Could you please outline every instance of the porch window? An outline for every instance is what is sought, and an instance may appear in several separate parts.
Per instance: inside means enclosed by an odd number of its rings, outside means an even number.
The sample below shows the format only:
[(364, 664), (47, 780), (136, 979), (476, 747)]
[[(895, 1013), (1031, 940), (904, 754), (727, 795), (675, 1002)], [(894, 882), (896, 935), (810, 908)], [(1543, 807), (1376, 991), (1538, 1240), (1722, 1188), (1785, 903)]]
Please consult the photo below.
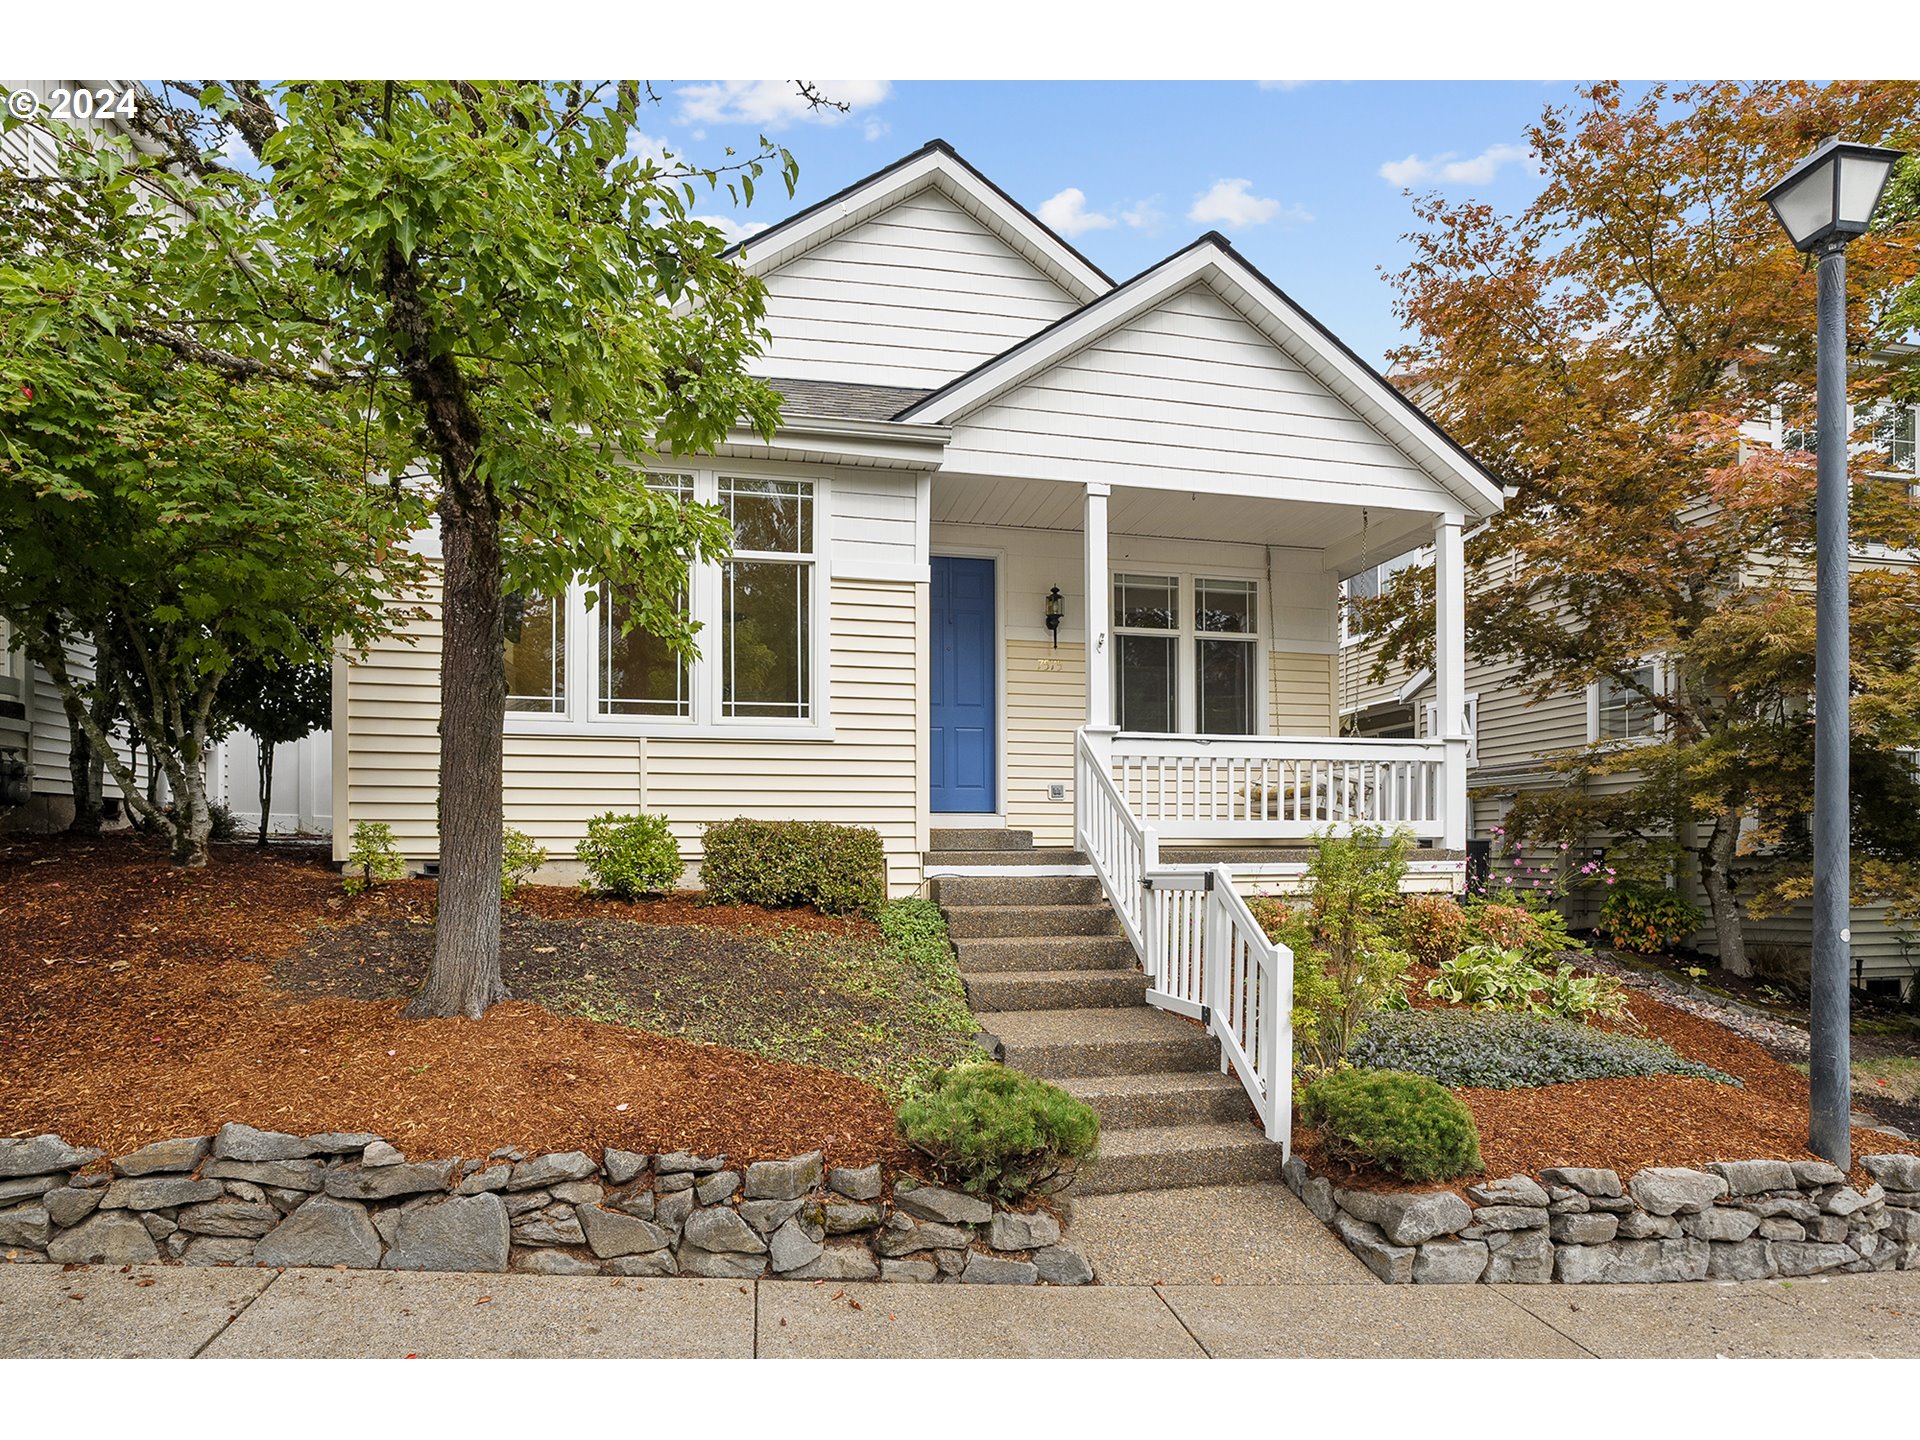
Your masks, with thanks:
[[(685, 719), (692, 715), (691, 667), (686, 659), (674, 653), (663, 640), (639, 627), (629, 627), (630, 604), (604, 582), (599, 588), (596, 609), (598, 625), (597, 665), (597, 713), (602, 716), (649, 716)], [(648, 476), (647, 485), (683, 505), (693, 500), (693, 477), (682, 475)], [(689, 600), (683, 589), (678, 600), (684, 615)]]
[(803, 720), (811, 717), (812, 608), (814, 525), (812, 484), (802, 481), (722, 478), (720, 500), (734, 528), (734, 553), (723, 567), (721, 628), (722, 716)]
[(1920, 412), (1912, 405), (1892, 405), (1876, 418), (1873, 431), (1873, 444), (1888, 453), (1888, 468), (1894, 471), (1910, 473), (1916, 471), (1916, 417)]
[(1259, 715), (1258, 586), (1253, 580), (1121, 573), (1114, 576), (1115, 720), (1121, 729), (1141, 733), (1251, 734), (1257, 732)]
[(519, 591), (504, 598), (505, 639), (506, 707), (509, 712), (558, 715), (566, 712), (566, 598)]

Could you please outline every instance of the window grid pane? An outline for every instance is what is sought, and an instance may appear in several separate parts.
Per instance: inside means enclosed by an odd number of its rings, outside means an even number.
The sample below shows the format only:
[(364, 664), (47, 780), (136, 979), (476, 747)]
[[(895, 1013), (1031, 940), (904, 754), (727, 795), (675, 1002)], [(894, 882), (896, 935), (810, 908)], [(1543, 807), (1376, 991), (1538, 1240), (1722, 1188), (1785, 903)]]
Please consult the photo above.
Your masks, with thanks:
[(1197, 724), (1200, 734), (1252, 735), (1256, 729), (1254, 641), (1219, 638), (1209, 635), (1197, 639)]
[(1198, 579), (1195, 583), (1195, 626), (1197, 631), (1253, 635), (1257, 630), (1254, 582), (1243, 580)]
[(565, 597), (521, 594), (506, 597), (504, 666), (507, 692), (506, 709), (514, 713), (565, 714), (566, 708)]
[(1178, 729), (1178, 640), (1172, 636), (1120, 634), (1116, 637), (1115, 664), (1116, 719), (1120, 729), (1142, 733), (1170, 734)]
[[(614, 596), (609, 587), (602, 586), (599, 593), (600, 637), (598, 660), (598, 713), (602, 715), (645, 715), (686, 718), (691, 715), (691, 686), (688, 662), (657, 637), (638, 627), (622, 633), (629, 606)], [(684, 614), (687, 601), (684, 591), (678, 601)]]
[(1114, 578), (1114, 624), (1122, 629), (1178, 630), (1180, 625), (1179, 584), (1177, 577), (1120, 574)]
[(814, 542), (813, 500), (815, 491), (811, 482), (767, 479), (723, 478), (720, 483), (720, 498), (734, 532), (734, 550), (752, 554), (811, 554)]
[(723, 572), (723, 715), (730, 718), (810, 719), (812, 685), (811, 564), (786, 561), (728, 561)]

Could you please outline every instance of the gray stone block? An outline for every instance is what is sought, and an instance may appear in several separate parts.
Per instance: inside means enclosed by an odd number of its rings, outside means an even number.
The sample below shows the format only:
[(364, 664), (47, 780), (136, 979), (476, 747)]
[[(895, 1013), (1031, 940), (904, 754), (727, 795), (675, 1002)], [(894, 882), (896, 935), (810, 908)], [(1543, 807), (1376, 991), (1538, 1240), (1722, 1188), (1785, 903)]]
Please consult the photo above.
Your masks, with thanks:
[[(875, 1228), (884, 1221), (885, 1215), (881, 1206), (870, 1204), (841, 1205), (829, 1204), (822, 1208), (822, 1223), (827, 1234), (834, 1235), (854, 1233)], [(741, 1208), (744, 1215), (747, 1207), (744, 1203)]]
[(26, 1139), (0, 1139), (0, 1179), (77, 1169), (103, 1157), (104, 1152), (94, 1148), (82, 1148), (69, 1145), (56, 1135), (50, 1133)]
[[(1473, 1226), (1483, 1231), (1514, 1231), (1547, 1227), (1552, 1216), (1551, 1209), (1510, 1205), (1487, 1205), (1472, 1211)], [(1575, 1213), (1585, 1213), (1584, 1204), (1582, 1210)]]
[(823, 1244), (807, 1233), (796, 1218), (790, 1218), (774, 1232), (767, 1246), (772, 1267), (776, 1273), (786, 1273), (811, 1263), (823, 1253)]
[(1715, 1242), (1711, 1246), (1707, 1276), (1712, 1279), (1747, 1281), (1772, 1278), (1776, 1273), (1772, 1246), (1760, 1238), (1734, 1243)]
[(1025, 1213), (1000, 1211), (993, 1214), (987, 1233), (987, 1243), (996, 1250), (1033, 1250), (1058, 1243), (1061, 1235), (1059, 1221), (1044, 1211)]
[(1412, 1267), (1412, 1281), (1418, 1284), (1469, 1284), (1478, 1282), (1488, 1266), (1491, 1253), (1484, 1241), (1456, 1240), (1432, 1240), (1419, 1245)]
[(201, 1177), (245, 1182), (266, 1187), (314, 1192), (322, 1188), (325, 1171), (324, 1162), (316, 1159), (296, 1159), (284, 1161), (254, 1162), (211, 1158), (201, 1169)]
[(508, 1269), (520, 1273), (569, 1276), (599, 1275), (601, 1267), (593, 1261), (561, 1250), (544, 1248), (527, 1250), (513, 1250)]
[(48, 1208), (42, 1203), (36, 1201), (0, 1212), (0, 1248), (12, 1247), (45, 1248), (53, 1232)]
[(382, 1137), (364, 1132), (325, 1132), (305, 1137), (314, 1154), (340, 1155), (360, 1152)]
[(269, 1266), (374, 1268), (379, 1264), (382, 1246), (365, 1204), (321, 1195), (306, 1201), (255, 1246), (255, 1260)]
[(1490, 1250), (1488, 1266), (1482, 1277), (1486, 1283), (1506, 1283), (1525, 1284), (1548, 1283), (1553, 1279), (1555, 1248), (1544, 1229), (1537, 1229), (1521, 1232), (1502, 1232), (1509, 1236), (1508, 1243)]
[(913, 1283), (932, 1283), (939, 1277), (938, 1267), (930, 1261), (902, 1259), (881, 1259), (880, 1264), (881, 1280), (890, 1282)]
[(1628, 1191), (1646, 1212), (1656, 1215), (1698, 1213), (1727, 1192), (1727, 1181), (1720, 1176), (1682, 1167), (1649, 1167), (1637, 1173), (1628, 1184)]
[(648, 1169), (651, 1163), (651, 1155), (611, 1148), (604, 1150), (601, 1167), (612, 1184), (618, 1186), (628, 1184)]
[(1646, 1283), (1705, 1279), (1710, 1255), (1709, 1242), (1688, 1238), (1669, 1240), (1616, 1241), (1609, 1244), (1590, 1246), (1567, 1245), (1556, 1247), (1554, 1278), (1562, 1283)]
[(679, 1271), (674, 1255), (669, 1249), (645, 1254), (618, 1257), (605, 1262), (603, 1267), (608, 1273), (626, 1277), (656, 1277), (677, 1275)]
[(1728, 1195), (1734, 1197), (1754, 1196), (1773, 1191), (1789, 1191), (1795, 1189), (1798, 1182), (1793, 1165), (1786, 1161), (1757, 1159), (1744, 1161), (1710, 1163), (1705, 1167), (1707, 1172), (1725, 1181)]
[(40, 1200), (47, 1192), (66, 1187), (66, 1176), (57, 1173), (38, 1176), (18, 1177), (0, 1182), (0, 1208), (32, 1200)]
[(400, 1150), (384, 1140), (376, 1139), (364, 1147), (360, 1163), (369, 1168), (376, 1168), (404, 1163), (406, 1157)]
[(1803, 1277), (1841, 1268), (1857, 1260), (1856, 1253), (1847, 1245), (1836, 1243), (1782, 1241), (1771, 1245), (1778, 1275), (1785, 1277)]
[(140, 1220), (122, 1211), (102, 1211), (77, 1226), (51, 1238), (45, 1247), (48, 1258), (55, 1263), (144, 1264), (159, 1259), (154, 1240)]
[(604, 1201), (606, 1192), (603, 1186), (593, 1179), (559, 1183), (550, 1188), (555, 1201), (578, 1205), (586, 1204), (597, 1205)]
[(511, 1167), (505, 1163), (488, 1166), (461, 1179), (455, 1189), (456, 1193), (463, 1196), (498, 1192), (505, 1189), (511, 1175)]
[(544, 1211), (527, 1216), (511, 1225), (512, 1243), (529, 1246), (564, 1246), (585, 1244), (585, 1236), (583, 1226), (570, 1210), (558, 1214)]
[(1807, 1239), (1807, 1231), (1804, 1223), (1784, 1217), (1769, 1217), (1759, 1220), (1756, 1233), (1760, 1239), (1771, 1241), (1803, 1241)]
[[(881, 1279), (881, 1265), (866, 1246), (859, 1244), (826, 1245), (814, 1259), (788, 1272), (784, 1278), (799, 1280), (811, 1279), (864, 1281)], [(895, 1264), (912, 1262), (886, 1262)]]
[(651, 1190), (639, 1189), (609, 1196), (603, 1203), (608, 1208), (645, 1220), (654, 1220), (656, 1216), (656, 1200)]
[(1737, 1243), (1750, 1239), (1760, 1226), (1760, 1218), (1748, 1211), (1724, 1205), (1716, 1205), (1699, 1212), (1682, 1217), (1681, 1224), (1686, 1233), (1695, 1237), (1715, 1242)]
[(185, 1207), (177, 1217), (178, 1227), (191, 1233), (215, 1237), (257, 1239), (265, 1235), (281, 1222), (280, 1212), (268, 1203), (228, 1198)]
[(1038, 1269), (1032, 1262), (1002, 1259), (976, 1252), (972, 1254), (961, 1274), (961, 1282), (969, 1284), (1032, 1285), (1039, 1279)]
[(115, 1176), (130, 1177), (173, 1172), (193, 1172), (206, 1157), (212, 1144), (209, 1136), (170, 1139), (153, 1142), (111, 1162), (111, 1167)]
[(1330, 1223), (1337, 1208), (1334, 1198), (1334, 1188), (1329, 1180), (1323, 1177), (1309, 1177), (1302, 1184), (1299, 1193), (1302, 1202), (1314, 1216), (1324, 1224)]
[(1536, 1181), (1524, 1175), (1515, 1175), (1508, 1178), (1467, 1186), (1467, 1198), (1477, 1206), (1516, 1206), (1538, 1208), (1547, 1206), (1550, 1201), (1549, 1195)]
[(305, 1158), (318, 1153), (319, 1148), (312, 1140), (280, 1132), (263, 1131), (243, 1124), (230, 1123), (221, 1127), (213, 1141), (213, 1155), (217, 1158), (256, 1162)]
[(656, 1175), (661, 1176), (683, 1173), (692, 1174), (705, 1174), (725, 1168), (726, 1157), (722, 1155), (702, 1157), (683, 1151), (660, 1155), (654, 1165)]
[(657, 1195), (656, 1200), (655, 1222), (677, 1235), (693, 1210), (694, 1202), (693, 1192), (689, 1189), (675, 1194)]
[(63, 1187), (46, 1192), (40, 1199), (49, 1217), (56, 1225), (66, 1227), (78, 1224), (98, 1207), (104, 1191)]
[(1092, 1267), (1082, 1252), (1069, 1244), (1058, 1244), (1035, 1251), (1032, 1257), (1040, 1280), (1055, 1285), (1082, 1285), (1092, 1283), (1094, 1278)]
[(698, 1277), (747, 1279), (760, 1277), (766, 1270), (765, 1254), (708, 1251), (696, 1245), (683, 1242), (675, 1253), (679, 1274)]
[(979, 1198), (941, 1187), (923, 1186), (906, 1189), (896, 1186), (894, 1200), (895, 1208), (917, 1218), (952, 1224), (984, 1224), (991, 1220), (994, 1212), (992, 1206)]
[(1476, 1222), (1474, 1213), (1464, 1200), (1448, 1191), (1382, 1194), (1366, 1191), (1337, 1189), (1334, 1197), (1339, 1206), (1353, 1217), (1379, 1227), (1389, 1245), (1407, 1247), (1458, 1231)]
[(965, 1250), (971, 1243), (972, 1237), (969, 1232), (936, 1223), (915, 1223), (911, 1218), (896, 1214), (878, 1231), (876, 1245), (882, 1258), (896, 1258), (932, 1250)]
[[(1860, 1164), (1889, 1191), (1920, 1192), (1920, 1156), (1904, 1154), (1884, 1154), (1860, 1157)], [(3, 1168), (0, 1173), (7, 1173)]]
[(1378, 1225), (1358, 1218), (1343, 1208), (1335, 1215), (1333, 1227), (1344, 1243), (1378, 1278), (1389, 1283), (1411, 1283), (1415, 1248), (1391, 1244)]
[(511, 1191), (524, 1191), (567, 1181), (586, 1179), (597, 1174), (600, 1167), (587, 1155), (580, 1151), (545, 1154), (514, 1165), (506, 1188)]
[(486, 1194), (468, 1197), (450, 1196), (402, 1212), (390, 1249), (382, 1262), (382, 1269), (505, 1272), (509, 1256), (510, 1234), (505, 1208), (497, 1194)]
[(833, 1167), (829, 1169), (827, 1177), (828, 1188), (835, 1193), (856, 1201), (870, 1201), (879, 1199), (883, 1191), (882, 1166), (877, 1163), (865, 1167), (855, 1168)]
[(1615, 1240), (1620, 1221), (1616, 1215), (1602, 1213), (1571, 1213), (1553, 1216), (1549, 1228), (1550, 1238), (1557, 1243), (1580, 1245), (1601, 1245)]
[[(1845, 1184), (1846, 1176), (1839, 1168), (1825, 1161), (1790, 1161), (1796, 1185), (1802, 1189), (1811, 1189), (1831, 1185)], [(1780, 1190), (1793, 1187), (1781, 1186)]]
[(1616, 1238), (1625, 1239), (1662, 1239), (1678, 1237), (1682, 1232), (1681, 1222), (1675, 1217), (1651, 1215), (1636, 1209), (1618, 1217), (1619, 1226)]
[(109, 1186), (101, 1202), (101, 1209), (157, 1210), (218, 1199), (225, 1192), (217, 1179), (195, 1179), (183, 1176), (163, 1174), (149, 1177), (118, 1179)]
[(718, 1172), (699, 1181), (695, 1187), (696, 1202), (703, 1206), (716, 1205), (732, 1197), (741, 1185), (740, 1172), (727, 1170)]
[(713, 1207), (695, 1210), (687, 1219), (682, 1234), (683, 1245), (710, 1252), (750, 1255), (765, 1255), (768, 1244), (729, 1207)]
[(325, 1172), (324, 1192), (336, 1198), (367, 1200), (387, 1199), (405, 1195), (442, 1191), (448, 1189), (457, 1161), (450, 1159), (445, 1161), (404, 1163), (368, 1169), (358, 1165), (348, 1165)]
[(1542, 1171), (1541, 1179), (1550, 1187), (1559, 1185), (1591, 1197), (1620, 1197), (1623, 1193), (1618, 1175), (1614, 1170), (1573, 1167), (1554, 1167)]
[(665, 1230), (647, 1220), (590, 1205), (581, 1205), (575, 1213), (586, 1242), (601, 1259), (610, 1259), (633, 1254), (649, 1253), (670, 1247), (673, 1239)]

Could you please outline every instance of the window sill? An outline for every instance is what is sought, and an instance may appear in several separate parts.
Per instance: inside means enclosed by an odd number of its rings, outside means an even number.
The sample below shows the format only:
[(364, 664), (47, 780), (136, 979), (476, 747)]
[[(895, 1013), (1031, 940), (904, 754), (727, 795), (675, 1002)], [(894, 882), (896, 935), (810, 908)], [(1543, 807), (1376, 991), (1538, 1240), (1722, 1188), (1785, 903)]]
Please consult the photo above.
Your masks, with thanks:
[(836, 738), (831, 723), (731, 722), (699, 724), (683, 721), (653, 721), (632, 719), (580, 720), (508, 715), (504, 733), (509, 736), (538, 736), (586, 740), (590, 739), (657, 738), (711, 741), (793, 741), (830, 742)]

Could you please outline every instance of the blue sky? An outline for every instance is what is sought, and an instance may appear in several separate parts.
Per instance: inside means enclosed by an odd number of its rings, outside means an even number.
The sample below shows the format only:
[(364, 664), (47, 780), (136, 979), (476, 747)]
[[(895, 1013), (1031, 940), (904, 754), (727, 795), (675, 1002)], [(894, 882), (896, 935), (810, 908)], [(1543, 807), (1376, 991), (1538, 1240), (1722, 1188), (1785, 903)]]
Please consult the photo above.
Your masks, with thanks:
[(1225, 232), (1249, 258), (1367, 359), (1378, 364), (1400, 335), (1382, 271), (1404, 265), (1412, 216), (1404, 185), (1516, 207), (1530, 199), (1538, 181), (1524, 155), (1524, 131), (1546, 105), (1576, 102), (1575, 85), (1503, 82), (1316, 82), (1284, 87), (1244, 83), (1041, 83), (822, 81), (821, 89), (853, 102), (852, 113), (827, 120), (796, 114), (784, 82), (693, 82), (659, 87), (666, 99), (647, 129), (692, 160), (713, 159), (722, 144), (749, 145), (762, 129), (793, 151), (801, 166), (800, 191), (791, 206), (777, 186), (765, 188), (750, 212), (704, 203), (698, 212), (743, 224), (772, 222), (847, 185), (935, 137), (944, 138), (1018, 200), (1060, 227), (1098, 265), (1123, 280), (1210, 228)]

